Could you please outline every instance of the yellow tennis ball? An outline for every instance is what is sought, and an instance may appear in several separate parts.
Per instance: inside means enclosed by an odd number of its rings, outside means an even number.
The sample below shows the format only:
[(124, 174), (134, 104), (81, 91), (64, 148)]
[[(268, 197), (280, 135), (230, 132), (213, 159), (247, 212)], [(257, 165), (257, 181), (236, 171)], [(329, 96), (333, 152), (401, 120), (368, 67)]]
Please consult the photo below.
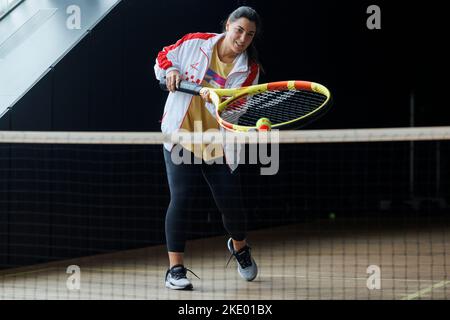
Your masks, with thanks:
[(272, 125), (271, 121), (267, 118), (261, 118), (257, 121), (256, 126), (259, 131), (270, 131), (272, 126)]

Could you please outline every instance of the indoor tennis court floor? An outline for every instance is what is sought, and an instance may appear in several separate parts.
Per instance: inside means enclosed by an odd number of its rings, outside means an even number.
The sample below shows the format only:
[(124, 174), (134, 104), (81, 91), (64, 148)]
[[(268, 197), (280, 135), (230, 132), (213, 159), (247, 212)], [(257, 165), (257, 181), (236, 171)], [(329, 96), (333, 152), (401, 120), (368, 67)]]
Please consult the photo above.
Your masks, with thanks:
[[(226, 237), (218, 237), (187, 242), (186, 266), (200, 276), (200, 280), (190, 275), (195, 291), (172, 291), (165, 288), (164, 279), (167, 263), (165, 247), (161, 246), (85, 258), (0, 272), (0, 299), (120, 299), (243, 300), (364, 299), (450, 299), (450, 280), (446, 280), (450, 269), (450, 229), (447, 223), (438, 223), (433, 225), (421, 224), (414, 226), (383, 223), (364, 223), (353, 221), (331, 220), (250, 232), (249, 240), (261, 273), (254, 282), (246, 282), (240, 279), (236, 270), (236, 262), (232, 260), (226, 268), (229, 255), (225, 247)], [(80, 290), (69, 290), (66, 283), (69, 276), (66, 272), (68, 265), (78, 265), (81, 271)], [(378, 267), (378, 274), (373, 273), (373, 266)], [(378, 286), (374, 277), (379, 277)]]

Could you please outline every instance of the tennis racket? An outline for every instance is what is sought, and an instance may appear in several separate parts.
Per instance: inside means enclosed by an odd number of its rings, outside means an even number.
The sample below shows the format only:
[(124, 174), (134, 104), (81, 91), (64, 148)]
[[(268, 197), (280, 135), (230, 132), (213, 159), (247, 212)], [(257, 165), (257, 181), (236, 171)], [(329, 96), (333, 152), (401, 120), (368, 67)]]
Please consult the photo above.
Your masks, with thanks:
[[(216, 118), (221, 127), (231, 131), (242, 132), (254, 131), (258, 129), (257, 123), (262, 119), (269, 119), (272, 129), (297, 129), (317, 119), (325, 113), (331, 105), (331, 93), (325, 86), (317, 83), (304, 81), (284, 81), (232, 89), (220, 89), (208, 88), (212, 102), (216, 108)], [(199, 96), (203, 87), (191, 82), (181, 81), (176, 91)], [(164, 79), (160, 83), (160, 87), (164, 90), (168, 90)]]

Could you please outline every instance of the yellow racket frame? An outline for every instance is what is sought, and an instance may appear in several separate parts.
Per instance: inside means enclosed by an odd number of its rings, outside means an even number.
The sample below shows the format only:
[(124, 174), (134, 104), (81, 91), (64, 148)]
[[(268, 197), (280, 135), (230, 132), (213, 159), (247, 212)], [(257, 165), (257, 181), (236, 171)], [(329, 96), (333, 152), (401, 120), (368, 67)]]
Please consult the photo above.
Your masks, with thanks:
[[(283, 91), (294, 90), (304, 90), (318, 93), (323, 95), (327, 98), (321, 105), (311, 112), (300, 117), (283, 123), (279, 123), (272, 126), (273, 129), (291, 126), (296, 123), (320, 113), (330, 102), (331, 98), (331, 93), (326, 87), (318, 83), (305, 81), (297, 81), (286, 81), (269, 83), (235, 89), (213, 89), (207, 88), (210, 92), (210, 97), (212, 102), (216, 107), (216, 118), (219, 124), (224, 128), (228, 130), (242, 132), (254, 131), (257, 129), (256, 125), (251, 127), (238, 125), (230, 123), (221, 118), (221, 113), (232, 103), (238, 99), (248, 95), (252, 95), (275, 90)], [(225, 101), (221, 100), (226, 97)]]

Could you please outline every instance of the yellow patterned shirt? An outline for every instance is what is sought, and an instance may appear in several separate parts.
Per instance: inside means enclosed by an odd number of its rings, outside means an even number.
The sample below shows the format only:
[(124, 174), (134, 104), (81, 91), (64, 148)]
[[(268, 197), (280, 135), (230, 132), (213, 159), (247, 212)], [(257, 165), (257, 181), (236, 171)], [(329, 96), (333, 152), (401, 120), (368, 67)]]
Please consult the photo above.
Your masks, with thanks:
[[(208, 111), (202, 98), (198, 96), (194, 96), (189, 107), (185, 118), (182, 124), (181, 129), (191, 132), (204, 132), (211, 129), (219, 130), (219, 126), (214, 116)], [(202, 87), (219, 88), (224, 88), (226, 83), (227, 78), (234, 65), (233, 63), (228, 64), (221, 61), (218, 55), (216, 44), (214, 50), (209, 68), (202, 83)], [(223, 157), (223, 148), (221, 144), (209, 145), (195, 145), (193, 144), (181, 143), (184, 148), (194, 153), (197, 158), (201, 158), (205, 161), (212, 161), (215, 159)]]

